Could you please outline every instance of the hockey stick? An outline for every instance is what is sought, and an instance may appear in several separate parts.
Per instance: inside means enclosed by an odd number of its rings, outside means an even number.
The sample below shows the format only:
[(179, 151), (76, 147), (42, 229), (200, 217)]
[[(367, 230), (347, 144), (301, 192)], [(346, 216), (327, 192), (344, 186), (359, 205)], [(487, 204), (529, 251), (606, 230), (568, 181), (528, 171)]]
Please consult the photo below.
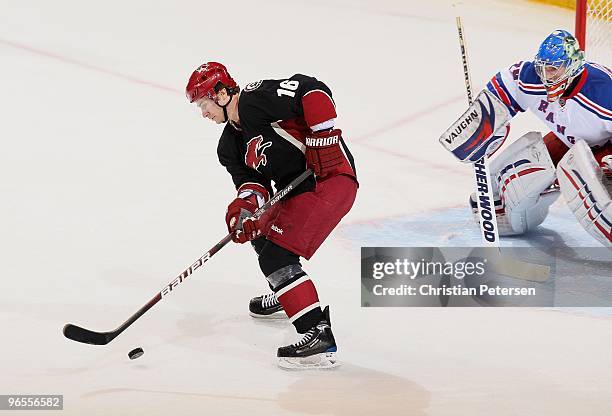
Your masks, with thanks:
[[(231, 241), (231, 234), (228, 234), (212, 248), (167, 285), (158, 293), (126, 321), (114, 330), (106, 332), (98, 332), (90, 330), (71, 324), (66, 324), (63, 329), (63, 334), (68, 338), (74, 341), (95, 345), (106, 345), (119, 335), (156, 304), (168, 295), (181, 283), (197, 269), (200, 267), (227, 244)], [(312, 170), (308, 169), (295, 179), (261, 207), (253, 214), (258, 219), (264, 212), (283, 198), (312, 174)]]
[[(527, 281), (540, 282), (546, 282), (550, 275), (550, 266), (523, 262), (508, 256), (502, 256), (499, 241), (498, 227), (492, 190), (490, 183), (491, 177), (486, 153), (482, 158), (472, 165), (475, 177), (476, 197), (480, 221), (479, 222), (482, 240), (485, 246), (497, 247), (501, 258), (496, 262), (495, 271), (501, 274)], [(473, 101), (472, 88), (463, 28), (461, 17), (457, 16), (456, 21), (460, 46), (466, 90), (469, 106)]]
[[(472, 165), (475, 177), (476, 197), (480, 221), (479, 222), (482, 240), (485, 245), (499, 247), (499, 236), (492, 189), (490, 183), (491, 177), (486, 154), (483, 157)], [(466, 89), (469, 106), (473, 103), (473, 98), (470, 73), (468, 63), (467, 52), (463, 32), (463, 27), (461, 17), (457, 16), (456, 20)]]

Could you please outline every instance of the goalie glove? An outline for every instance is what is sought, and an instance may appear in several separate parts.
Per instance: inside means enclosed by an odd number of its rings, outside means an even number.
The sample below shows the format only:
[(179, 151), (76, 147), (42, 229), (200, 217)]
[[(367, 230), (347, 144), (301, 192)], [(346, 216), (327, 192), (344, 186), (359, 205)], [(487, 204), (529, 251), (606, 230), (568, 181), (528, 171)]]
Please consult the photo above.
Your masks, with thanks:
[(479, 160), (484, 156), (492, 154), (501, 145), (507, 134), (506, 126), (509, 122), (511, 117), (508, 108), (497, 97), (487, 90), (483, 90), (460, 118), (448, 128), (446, 132), (439, 139), (440, 143), (460, 161), (468, 163), (473, 163)]
[(340, 129), (331, 129), (313, 133), (306, 138), (306, 149), (305, 154), (307, 167), (312, 169), (315, 174), (318, 178), (323, 178), (334, 172), (338, 166), (342, 164), (344, 159), (344, 155), (340, 146), (340, 141), (342, 133)]

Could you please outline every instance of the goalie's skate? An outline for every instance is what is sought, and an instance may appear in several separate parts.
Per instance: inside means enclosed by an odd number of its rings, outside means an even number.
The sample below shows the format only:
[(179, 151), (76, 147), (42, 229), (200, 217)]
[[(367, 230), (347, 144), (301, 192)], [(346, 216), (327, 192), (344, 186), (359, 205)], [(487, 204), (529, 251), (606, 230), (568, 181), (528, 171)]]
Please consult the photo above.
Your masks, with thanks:
[(336, 367), (339, 363), (336, 358), (336, 353), (337, 349), (334, 337), (331, 329), (331, 325), (329, 317), (329, 306), (324, 309), (324, 319), (304, 334), (301, 340), (294, 344), (279, 348), (277, 353), (278, 363), (281, 368), (298, 370), (305, 369), (324, 369)]
[(288, 318), (282, 306), (277, 299), (274, 293), (270, 293), (258, 297), (252, 298), (249, 304), (249, 313), (253, 318), (276, 319)]

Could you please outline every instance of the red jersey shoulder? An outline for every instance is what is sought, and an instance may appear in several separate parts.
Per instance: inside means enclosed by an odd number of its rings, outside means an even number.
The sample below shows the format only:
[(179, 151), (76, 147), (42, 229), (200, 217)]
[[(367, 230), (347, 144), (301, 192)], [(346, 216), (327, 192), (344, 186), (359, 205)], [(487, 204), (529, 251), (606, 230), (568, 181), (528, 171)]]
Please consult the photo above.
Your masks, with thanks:
[[(254, 126), (263, 123), (267, 124), (281, 120), (285, 120), (304, 117), (304, 98), (311, 93), (318, 92), (323, 95), (334, 105), (329, 88), (322, 82), (313, 77), (300, 74), (296, 74), (288, 78), (284, 79), (261, 80), (247, 84), (240, 96), (239, 110), (241, 121), (244, 119), (247, 124)], [(318, 94), (311, 94), (312, 98)]]

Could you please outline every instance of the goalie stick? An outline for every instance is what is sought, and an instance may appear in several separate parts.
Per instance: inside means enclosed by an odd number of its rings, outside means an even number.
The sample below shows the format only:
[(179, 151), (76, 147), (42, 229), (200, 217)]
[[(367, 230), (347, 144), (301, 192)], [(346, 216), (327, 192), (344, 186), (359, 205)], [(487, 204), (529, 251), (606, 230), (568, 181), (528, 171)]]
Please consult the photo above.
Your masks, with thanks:
[[(479, 223), (482, 240), (485, 246), (497, 247), (500, 257), (495, 267), (495, 271), (513, 278), (541, 283), (546, 282), (550, 276), (550, 266), (523, 262), (512, 257), (503, 255), (499, 246), (499, 235), (493, 195), (489, 165), (486, 154), (472, 165), (475, 177), (476, 197), (478, 209)], [(469, 106), (473, 101), (472, 87), (463, 28), (461, 17), (457, 15), (456, 20), (467, 96)]]
[[(105, 332), (97, 332), (71, 324), (66, 324), (63, 329), (63, 334), (68, 338), (74, 341), (95, 345), (106, 345), (123, 332), (157, 303), (168, 295), (181, 283), (197, 269), (200, 267), (227, 244), (231, 241), (231, 234), (228, 234), (220, 241), (195, 262), (181, 273), (127, 320), (114, 330)], [(258, 219), (264, 212), (283, 198), (312, 174), (312, 170), (308, 169), (295, 179), (261, 207), (253, 214)]]
[[(491, 177), (486, 154), (472, 165), (475, 177), (476, 198), (478, 206), (479, 220), (480, 230), (483, 243), (487, 246), (499, 247), (499, 236), (492, 189), (490, 182)], [(468, 63), (467, 52), (463, 32), (463, 27), (461, 17), (457, 15), (456, 20), (466, 89), (469, 106), (473, 103), (473, 98), (470, 73)]]

